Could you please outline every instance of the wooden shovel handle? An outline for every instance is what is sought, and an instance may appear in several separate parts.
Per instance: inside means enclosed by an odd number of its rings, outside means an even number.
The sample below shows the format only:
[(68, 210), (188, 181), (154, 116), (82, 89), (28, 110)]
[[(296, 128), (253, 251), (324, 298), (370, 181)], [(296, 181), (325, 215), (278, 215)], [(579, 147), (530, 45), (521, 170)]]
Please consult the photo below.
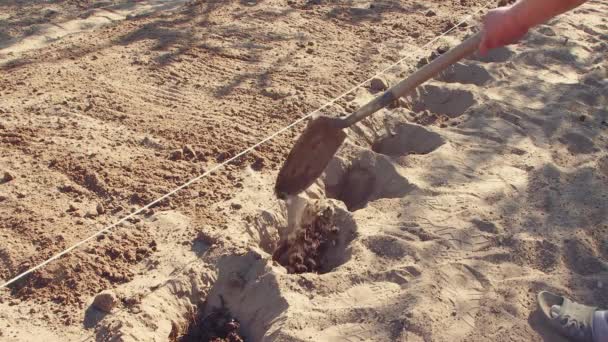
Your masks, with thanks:
[(389, 89), (381, 96), (377, 97), (354, 113), (343, 119), (343, 127), (348, 127), (392, 103), (394, 101), (412, 91), (421, 84), (432, 78), (455, 63), (472, 54), (477, 50), (482, 38), (481, 33), (480, 32), (467, 39), (457, 46), (441, 55), (431, 62), (418, 70), (408, 78), (403, 80)]

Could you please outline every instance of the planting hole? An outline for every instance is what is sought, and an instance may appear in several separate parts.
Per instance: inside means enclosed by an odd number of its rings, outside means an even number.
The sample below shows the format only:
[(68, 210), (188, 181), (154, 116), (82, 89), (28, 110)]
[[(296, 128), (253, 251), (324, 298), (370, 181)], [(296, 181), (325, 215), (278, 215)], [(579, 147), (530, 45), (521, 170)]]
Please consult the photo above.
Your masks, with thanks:
[(452, 119), (461, 115), (470, 107), (476, 103), (472, 93), (467, 90), (445, 88), (432, 85), (422, 86), (422, 88), (412, 101), (412, 109), (416, 112), (422, 112), (427, 110), (434, 114), (441, 115), (446, 115)]
[(486, 69), (480, 66), (471, 64), (472, 65), (458, 63), (449, 68), (438, 77), (438, 80), (449, 83), (473, 84), (478, 86), (482, 86), (492, 79), (492, 77)]
[(190, 325), (185, 335), (178, 339), (179, 342), (245, 342), (244, 338), (239, 334), (240, 326), (239, 320), (235, 319), (225, 305), (223, 297), (220, 297), (221, 301), (221, 306), (212, 308), (210, 313), (206, 314), (203, 310), (200, 310), (195, 319)]
[(383, 136), (376, 140), (372, 146), (372, 150), (378, 153), (390, 156), (404, 156), (410, 154), (426, 154), (431, 152), (443, 145), (445, 141), (439, 134), (430, 131), (418, 125), (404, 124), (399, 124), (394, 131)]
[(350, 214), (339, 206), (338, 202), (329, 200), (310, 201), (301, 197), (295, 197), (288, 200), (289, 220), (288, 228), (281, 232), (281, 238), (277, 248), (273, 253), (273, 259), (286, 268), (288, 272), (297, 274), (309, 272), (316, 273), (326, 273), (347, 261), (347, 248), (349, 244), (355, 237), (356, 225)]
[[(335, 158), (328, 166), (323, 177), (323, 181), (327, 197), (342, 201), (351, 212), (365, 208), (369, 203), (382, 198), (400, 198), (415, 190), (416, 186), (408, 182), (406, 178), (397, 171), (394, 165), (388, 157), (369, 150), (362, 149), (355, 152), (350, 163), (340, 158)], [(380, 150), (391, 152), (397, 152), (397, 146), (392, 144), (388, 139), (385, 143), (378, 144)]]

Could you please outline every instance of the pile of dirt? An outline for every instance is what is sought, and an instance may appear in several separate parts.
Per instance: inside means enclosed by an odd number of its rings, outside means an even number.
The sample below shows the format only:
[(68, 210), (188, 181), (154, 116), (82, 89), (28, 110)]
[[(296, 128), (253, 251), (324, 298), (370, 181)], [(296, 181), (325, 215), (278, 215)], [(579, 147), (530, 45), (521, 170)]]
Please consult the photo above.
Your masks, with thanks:
[[(156, 242), (148, 233), (144, 224), (127, 226), (133, 230), (117, 230), (116, 234), (100, 235), (89, 247), (63, 257), (58, 261), (32, 273), (10, 286), (11, 292), (16, 303), (20, 301), (26, 302), (32, 301), (39, 305), (43, 305), (48, 302), (56, 305), (52, 311), (54, 316), (61, 320), (63, 324), (69, 325), (81, 319), (81, 313), (73, 307), (85, 308), (91, 296), (99, 292), (117, 285), (126, 283), (134, 279), (135, 273), (133, 268), (156, 251)], [(23, 263), (15, 266), (15, 271), (22, 272), (33, 265), (33, 263)], [(48, 245), (54, 243), (59, 247), (66, 248), (65, 240), (45, 241)], [(37, 260), (42, 260), (42, 256)]]
[(313, 211), (308, 220), (304, 217), (301, 224), (294, 234), (294, 238), (287, 239), (280, 244), (273, 254), (273, 259), (285, 267), (290, 274), (297, 273), (297, 274), (309, 272), (320, 273), (323, 267), (322, 262), (324, 256), (328, 249), (337, 245), (339, 229), (335, 226), (333, 221), (334, 211), (331, 206), (326, 206)]

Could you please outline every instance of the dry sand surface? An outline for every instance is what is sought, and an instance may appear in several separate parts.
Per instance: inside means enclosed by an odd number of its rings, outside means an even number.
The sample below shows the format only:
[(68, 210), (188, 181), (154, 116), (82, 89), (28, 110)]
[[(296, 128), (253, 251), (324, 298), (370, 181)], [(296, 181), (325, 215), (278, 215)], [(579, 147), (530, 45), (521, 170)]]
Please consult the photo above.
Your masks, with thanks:
[[(608, 309), (608, 108), (608, 3), (596, 0), (531, 32), (521, 44), (463, 61), (407, 98), (348, 130), (348, 140), (316, 184), (298, 199), (304, 212), (299, 222), (306, 234), (293, 230), (284, 205), (272, 195), (276, 173), (303, 125), (294, 128), (93, 241), (0, 291), (0, 341), (208, 341), (213, 333), (231, 335), (226, 341), (332, 341), (562, 341), (543, 325), (536, 308), (535, 293), (547, 289)], [(476, 10), (497, 5), (479, 0), (441, 1), (335, 1), (282, 0), (248, 1), (151, 1), (109, 1), (2, 1), (0, 14), (0, 283), (9, 279), (227, 159), (320, 106), (399, 59), (406, 59), (372, 84), (355, 90), (322, 112), (335, 115), (349, 113), (435, 55), (458, 43), (473, 30), (474, 19), (422, 50), (417, 49)], [(290, 234), (298, 239), (297, 248), (280, 248)]]

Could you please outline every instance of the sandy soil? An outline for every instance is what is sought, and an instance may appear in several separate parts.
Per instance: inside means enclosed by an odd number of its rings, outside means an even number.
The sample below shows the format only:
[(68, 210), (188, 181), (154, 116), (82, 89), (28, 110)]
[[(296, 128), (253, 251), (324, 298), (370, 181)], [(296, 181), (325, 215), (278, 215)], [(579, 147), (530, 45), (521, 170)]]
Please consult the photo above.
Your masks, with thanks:
[[(311, 218), (330, 208), (334, 247), (313, 258), (319, 272), (295, 274), (271, 259), (282, 237), (288, 234), (285, 207), (272, 193), (276, 171), (302, 127), (291, 131), (118, 228), (0, 293), (0, 340), (29, 341), (40, 335), (51, 341), (80, 340), (178, 340), (193, 320), (224, 306), (240, 323), (240, 332), (248, 341), (361, 340), (386, 341), (560, 341), (541, 325), (533, 295), (545, 288), (606, 307), (607, 246), (608, 110), (606, 3), (595, 1), (534, 31), (521, 44), (461, 63), (395, 107), (383, 111), (349, 131), (349, 139), (318, 183), (306, 193)], [(159, 2), (108, 2), (101, 5), (86, 1), (11, 3), (0, 5), (0, 223), (0, 281), (8, 279), (241, 151), (404, 56), (406, 61), (383, 77), (390, 85), (414, 70), (421, 59), (457, 43), (472, 29), (463, 27), (421, 52), (416, 49), (476, 9), (496, 5), (480, 1), (271, 1), (195, 1), (176, 5)], [(368, 87), (356, 90), (325, 112), (348, 113), (378, 94)], [(109, 314), (90, 305), (97, 293), (111, 289), (118, 301)]]

